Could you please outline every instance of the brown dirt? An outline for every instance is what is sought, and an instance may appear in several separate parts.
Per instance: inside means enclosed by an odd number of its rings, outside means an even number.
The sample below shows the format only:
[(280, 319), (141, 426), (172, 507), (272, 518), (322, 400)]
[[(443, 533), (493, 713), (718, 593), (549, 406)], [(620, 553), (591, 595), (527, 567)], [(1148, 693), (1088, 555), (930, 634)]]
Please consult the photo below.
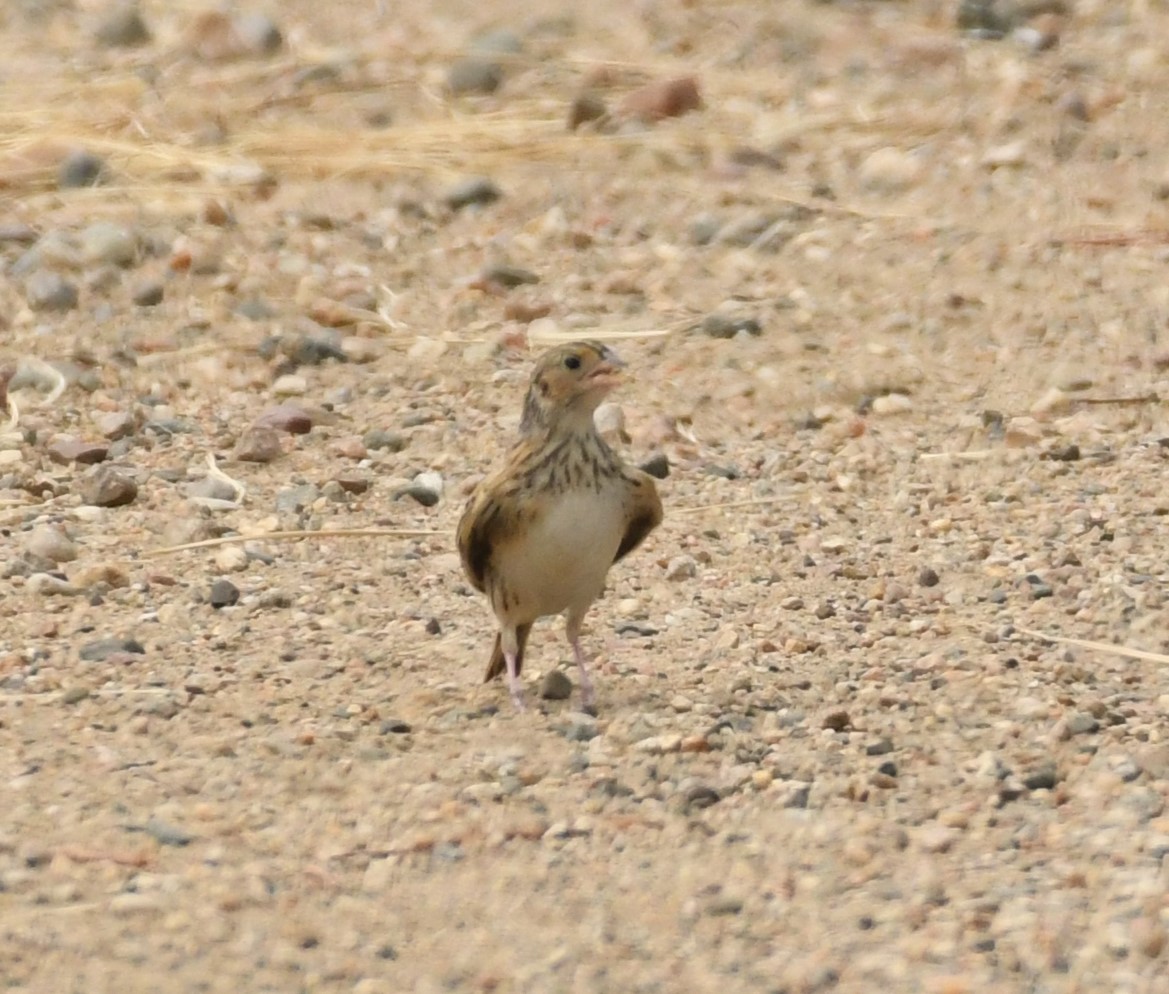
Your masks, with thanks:
[[(13, 991), (870, 991), (1169, 992), (1169, 615), (1165, 606), (1169, 215), (1169, 12), (1159, 3), (1046, 5), (1001, 41), (962, 37), (950, 3), (668, 3), (395, 5), (362, 0), (279, 4), (280, 52), (212, 63), (191, 55), (195, 3), (142, 3), (152, 42), (114, 51), (93, 41), (106, 5), (16, 2), (0, 11), (5, 104), (0, 153), (2, 362), (15, 369), (13, 424), (0, 432), (0, 979)], [(560, 336), (611, 337), (636, 376), (621, 396), (632, 459), (669, 455), (666, 524), (622, 566), (590, 618), (601, 714), (595, 723), (558, 701), (515, 715), (501, 685), (479, 685), (493, 624), (461, 575), (451, 533), (468, 489), (501, 455), (513, 430), (532, 350)], [(571, 99), (590, 84), (614, 114), (647, 81), (696, 77), (705, 106), (678, 119), (566, 130)], [(478, 31), (499, 26), (522, 40), (495, 94), (451, 98), (445, 73)], [(53, 461), (65, 437), (112, 446), (106, 462), (138, 484), (132, 503), (104, 509), (83, 504), (90, 467)], [(232, 457), (252, 421), (289, 397), (314, 418), (269, 464)], [(73, 310), (33, 310), (27, 295), (26, 252), (79, 289)], [(76, 146), (105, 159), (110, 182), (91, 190), (56, 189), (61, 154)], [(121, 268), (71, 242), (100, 220), (129, 230), (138, 252)], [(558, 625), (542, 624), (527, 658), (533, 703), (542, 672), (569, 661)], [(495, 204), (451, 211), (444, 193), (470, 176), (488, 176), (504, 194)], [(242, 487), (208, 506), (189, 497), (210, 456)], [(277, 529), (418, 529), (413, 536), (264, 539)], [(429, 509), (398, 493), (424, 471), (442, 474), (443, 497)], [(245, 543), (152, 555), (161, 547), (218, 536), (257, 536)], [(507, 290), (480, 277), (502, 263), (539, 279)], [(306, 335), (352, 360), (304, 364)], [(212, 607), (211, 584), (227, 578), (241, 593), (235, 606)], [(706, 334), (703, 321), (758, 322), (728, 339)], [(157, 307), (132, 302), (149, 281), (163, 288)], [(129, 437), (103, 441), (121, 412)]]

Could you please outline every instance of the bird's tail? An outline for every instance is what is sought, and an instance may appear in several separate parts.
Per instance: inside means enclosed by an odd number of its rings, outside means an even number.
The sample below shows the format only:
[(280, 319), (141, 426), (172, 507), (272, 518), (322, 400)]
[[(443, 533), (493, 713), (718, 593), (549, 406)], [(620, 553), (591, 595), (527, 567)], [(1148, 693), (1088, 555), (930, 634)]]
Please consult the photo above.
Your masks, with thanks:
[[(485, 683), (505, 675), (507, 670), (506, 662), (501, 643), (501, 635), (497, 632), (484, 679)], [(517, 650), (517, 675), (522, 669), (525, 647), (532, 626), (531, 622), (516, 626)]]

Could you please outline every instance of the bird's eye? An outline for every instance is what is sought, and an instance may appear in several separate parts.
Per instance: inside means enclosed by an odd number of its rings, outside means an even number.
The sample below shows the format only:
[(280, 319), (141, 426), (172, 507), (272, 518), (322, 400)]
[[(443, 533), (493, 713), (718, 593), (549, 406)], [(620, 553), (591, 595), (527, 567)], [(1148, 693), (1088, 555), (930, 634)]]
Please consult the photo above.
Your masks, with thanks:
[(564, 360), (565, 367), (571, 370), (576, 370), (580, 368), (581, 362), (580, 358), (575, 355), (569, 355)]

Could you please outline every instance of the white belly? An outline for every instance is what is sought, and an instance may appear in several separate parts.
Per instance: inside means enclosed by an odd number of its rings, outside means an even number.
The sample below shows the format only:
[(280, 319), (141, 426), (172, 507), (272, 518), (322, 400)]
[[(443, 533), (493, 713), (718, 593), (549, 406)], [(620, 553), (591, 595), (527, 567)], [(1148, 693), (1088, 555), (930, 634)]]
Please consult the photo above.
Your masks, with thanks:
[(574, 606), (583, 612), (602, 591), (607, 573), (617, 552), (624, 528), (624, 511), (619, 494), (602, 496), (590, 491), (586, 494), (567, 493), (560, 496), (547, 514), (528, 533), (524, 541), (510, 546), (499, 564), (510, 596), (508, 605), (496, 604), (497, 609), (517, 622), (560, 613)]

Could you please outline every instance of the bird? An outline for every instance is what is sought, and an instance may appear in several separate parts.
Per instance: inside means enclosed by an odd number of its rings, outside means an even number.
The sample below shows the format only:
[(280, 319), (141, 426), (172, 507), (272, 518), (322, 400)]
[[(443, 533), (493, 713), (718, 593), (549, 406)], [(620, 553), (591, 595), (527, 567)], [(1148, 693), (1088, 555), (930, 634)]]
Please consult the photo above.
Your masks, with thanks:
[(663, 507), (652, 476), (623, 462), (597, 431), (593, 413), (605, 397), (621, 383), (624, 364), (611, 348), (598, 341), (587, 340), (558, 345), (537, 358), (523, 404), (519, 435), (503, 465), (472, 491), (457, 527), (457, 544), (465, 574), (473, 587), (487, 597), (499, 625), (483, 682), (505, 675), (516, 711), (526, 708), (520, 678), (526, 644), (535, 620), (564, 613), (566, 634), (578, 669), (583, 710), (595, 713), (595, 693), (580, 637), (586, 612), (602, 592), (610, 567), (636, 549), (663, 520)]

